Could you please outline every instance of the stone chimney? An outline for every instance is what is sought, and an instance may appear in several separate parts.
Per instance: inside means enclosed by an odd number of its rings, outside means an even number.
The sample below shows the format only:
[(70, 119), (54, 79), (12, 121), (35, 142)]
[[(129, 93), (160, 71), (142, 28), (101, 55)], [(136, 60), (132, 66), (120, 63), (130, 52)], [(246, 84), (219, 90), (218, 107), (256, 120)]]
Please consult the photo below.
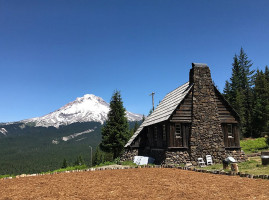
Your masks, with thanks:
[(213, 159), (218, 162), (222, 160), (225, 155), (225, 151), (222, 131), (220, 119), (219, 117), (215, 94), (215, 90), (213, 85), (209, 67), (205, 64), (197, 63), (192, 63), (192, 68), (190, 71), (190, 75), (189, 80), (190, 84), (193, 84), (193, 101), (192, 118), (191, 131), (190, 144), (191, 150), (190, 148), (191, 161), (197, 162), (197, 157), (203, 157), (203, 158), (207, 155), (212, 155)]

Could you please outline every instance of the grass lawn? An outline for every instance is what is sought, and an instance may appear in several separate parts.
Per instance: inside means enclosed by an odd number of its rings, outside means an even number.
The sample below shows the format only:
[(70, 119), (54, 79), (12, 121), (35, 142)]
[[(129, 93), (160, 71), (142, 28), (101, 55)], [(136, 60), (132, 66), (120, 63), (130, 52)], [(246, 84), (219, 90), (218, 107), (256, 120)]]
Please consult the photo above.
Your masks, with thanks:
[[(258, 175), (269, 175), (269, 165), (267, 165), (265, 166), (261, 164), (261, 158), (259, 157), (250, 157), (248, 161), (240, 163), (238, 163), (239, 171), (244, 173)], [(204, 167), (203, 168), (203, 169), (214, 170), (221, 170), (223, 169), (223, 165), (221, 164), (215, 164), (215, 165)], [(229, 168), (228, 170), (224, 170), (227, 171), (231, 171)]]
[(269, 148), (267, 144), (266, 143), (266, 138), (261, 138), (251, 139), (248, 138), (244, 139), (240, 141), (240, 145), (242, 149), (246, 154), (255, 153), (262, 151), (264, 151), (269, 150)]

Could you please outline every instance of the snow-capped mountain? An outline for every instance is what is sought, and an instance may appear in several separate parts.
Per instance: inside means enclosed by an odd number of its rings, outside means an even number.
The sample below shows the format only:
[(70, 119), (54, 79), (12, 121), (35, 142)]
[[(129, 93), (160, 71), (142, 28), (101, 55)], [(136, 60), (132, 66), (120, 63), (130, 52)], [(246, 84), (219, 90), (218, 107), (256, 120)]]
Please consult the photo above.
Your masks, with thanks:
[[(106, 121), (107, 115), (109, 111), (109, 104), (100, 97), (98, 97), (92, 94), (87, 94), (82, 97), (78, 97), (75, 101), (69, 103), (57, 110), (44, 116), (40, 117), (33, 118), (21, 121), (25, 123), (31, 123), (31, 122), (35, 123), (35, 126), (41, 126), (46, 127), (53, 126), (58, 128), (61, 125), (67, 125), (78, 122), (92, 122), (90, 121), (99, 122), (102, 124)], [(126, 111), (126, 115), (129, 121), (138, 121), (142, 119), (142, 115), (133, 113)]]

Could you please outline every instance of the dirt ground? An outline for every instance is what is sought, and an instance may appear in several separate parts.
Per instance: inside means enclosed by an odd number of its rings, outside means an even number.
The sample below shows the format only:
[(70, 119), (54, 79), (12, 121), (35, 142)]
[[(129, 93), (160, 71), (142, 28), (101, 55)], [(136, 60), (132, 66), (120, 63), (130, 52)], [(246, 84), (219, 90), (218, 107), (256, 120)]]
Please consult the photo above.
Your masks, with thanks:
[(252, 179), (230, 176), (218, 175), (201, 173), (176, 169), (156, 168), (143, 168), (139, 169), (109, 170), (102, 171), (66, 173), (33, 177), (25, 177), (16, 179), (0, 180), (0, 199), (65, 199), (83, 199), (87, 200), (92, 199), (183, 199), (269, 199), (269, 180)]

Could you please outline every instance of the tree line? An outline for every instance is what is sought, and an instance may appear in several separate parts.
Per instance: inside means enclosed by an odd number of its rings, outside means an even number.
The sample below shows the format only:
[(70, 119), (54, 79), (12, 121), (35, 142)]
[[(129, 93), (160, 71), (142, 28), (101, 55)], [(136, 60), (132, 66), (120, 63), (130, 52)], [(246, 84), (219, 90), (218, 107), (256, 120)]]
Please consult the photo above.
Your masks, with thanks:
[(225, 98), (236, 111), (240, 117), (241, 123), (241, 131), (242, 137), (252, 137), (256, 138), (268, 135), (269, 131), (269, 71), (268, 66), (265, 66), (264, 70), (259, 69), (255, 70), (251, 69), (253, 65), (252, 61), (248, 57), (242, 47), (238, 56), (237, 54), (233, 57), (232, 70), (232, 74), (230, 80), (227, 80), (224, 87), (223, 94)]

